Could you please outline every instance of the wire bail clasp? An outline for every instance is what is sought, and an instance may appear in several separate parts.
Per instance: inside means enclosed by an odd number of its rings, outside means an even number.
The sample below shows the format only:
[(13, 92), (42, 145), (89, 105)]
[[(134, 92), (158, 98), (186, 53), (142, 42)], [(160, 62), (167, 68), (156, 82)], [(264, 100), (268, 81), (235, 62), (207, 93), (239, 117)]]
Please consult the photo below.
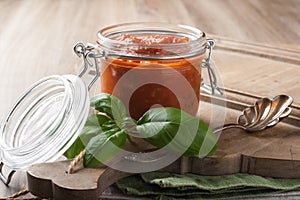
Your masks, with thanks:
[(223, 91), (218, 87), (217, 79), (214, 71), (212, 67), (211, 59), (212, 55), (213, 48), (215, 45), (215, 43), (213, 39), (207, 39), (207, 44), (205, 48), (209, 50), (208, 55), (202, 62), (202, 68), (207, 68), (207, 70), (209, 78), (209, 85), (205, 83), (203, 78), (201, 76), (201, 89), (206, 92), (213, 95), (216, 94), (223, 95)]
[(3, 173), (3, 169), (4, 163), (2, 162), (0, 162), (0, 178), (3, 183), (7, 186), (8, 186), (11, 181), (11, 180), (13, 176), (16, 171), (14, 170), (10, 170), (10, 172), (9, 172), (7, 177), (5, 177)]
[(82, 43), (77, 43), (74, 47), (74, 51), (77, 56), (79, 57), (83, 56), (83, 59), (84, 63), (81, 71), (78, 76), (81, 77), (85, 74), (89, 67), (92, 68), (94, 67), (95, 73), (94, 77), (93, 78), (89, 83), (88, 86), (88, 90), (89, 90), (100, 76), (99, 65), (97, 59), (98, 58), (104, 57), (104, 51), (100, 51), (100, 53), (95, 53), (93, 50), (95, 49), (94, 46), (88, 45), (86, 46)]

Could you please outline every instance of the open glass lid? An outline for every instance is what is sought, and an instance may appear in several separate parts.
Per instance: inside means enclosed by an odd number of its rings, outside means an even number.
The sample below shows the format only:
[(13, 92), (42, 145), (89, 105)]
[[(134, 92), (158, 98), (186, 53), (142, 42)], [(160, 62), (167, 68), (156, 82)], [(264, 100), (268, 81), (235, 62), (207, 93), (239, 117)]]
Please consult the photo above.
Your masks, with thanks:
[(89, 106), (88, 89), (84, 82), (80, 77), (73, 75), (54, 76), (56, 75), (41, 79), (23, 94), (9, 113), (4, 121), (2, 125), (0, 134), (1, 162), (12, 169), (23, 169), (32, 164), (37, 163), (53, 161), (60, 157), (69, 147), (74, 141), (80, 133), (88, 116)]

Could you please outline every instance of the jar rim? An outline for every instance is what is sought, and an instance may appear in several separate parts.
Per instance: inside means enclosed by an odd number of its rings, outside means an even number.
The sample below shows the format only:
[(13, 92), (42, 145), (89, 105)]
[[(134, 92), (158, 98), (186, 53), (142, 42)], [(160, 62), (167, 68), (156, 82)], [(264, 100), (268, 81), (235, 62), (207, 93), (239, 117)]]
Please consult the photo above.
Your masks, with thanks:
[[(196, 55), (203, 54), (205, 50), (206, 44), (206, 36), (204, 32), (197, 28), (185, 25), (177, 25), (164, 22), (134, 22), (130, 23), (125, 23), (108, 26), (101, 29), (97, 33), (97, 42), (100, 47), (105, 53), (110, 54), (114, 54), (118, 56), (133, 57), (142, 58), (140, 57), (169, 59), (169, 56), (165, 56), (157, 55), (159, 56), (131, 55), (127, 54), (123, 52), (124, 48), (145, 47), (161, 48), (172, 49), (178, 49), (179, 47), (189, 49), (189, 52), (179, 53), (175, 58), (180, 57), (188, 57)], [(151, 34), (155, 33), (160, 34), (165, 34), (179, 36), (184, 36), (189, 38), (189, 41), (181, 43), (154, 44), (130, 43), (123, 41), (111, 39), (122, 34), (126, 34), (127, 33), (142, 33)], [(174, 56), (170, 57), (174, 59)]]

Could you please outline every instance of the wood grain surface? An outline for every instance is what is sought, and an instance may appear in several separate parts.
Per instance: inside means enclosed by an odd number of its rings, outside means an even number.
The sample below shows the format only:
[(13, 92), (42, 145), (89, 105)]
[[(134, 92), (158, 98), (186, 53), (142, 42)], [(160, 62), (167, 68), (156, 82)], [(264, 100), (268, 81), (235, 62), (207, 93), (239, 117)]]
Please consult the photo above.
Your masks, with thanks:
[[(58, 74), (79, 73), (81, 62), (72, 51), (73, 46), (77, 41), (92, 42), (96, 41), (96, 31), (104, 26), (119, 23), (137, 21), (161, 21), (184, 24), (198, 27), (210, 35), (216, 35), (236, 40), (240, 40), (265, 46), (272, 46), (272, 48), (287, 49), (290, 53), (284, 56), (282, 61), (269, 61), (273, 54), (271, 49), (267, 58), (260, 59), (265, 63), (259, 66), (250, 58), (257, 53), (256, 49), (250, 56), (242, 57), (242, 60), (236, 61), (236, 52), (221, 53), (217, 49), (214, 58), (226, 87), (236, 86), (239, 90), (249, 83), (256, 85), (256, 87), (252, 87), (250, 92), (264, 96), (273, 96), (279, 93), (286, 93), (292, 95), (299, 104), (299, 67), (297, 63), (289, 63), (287, 68), (282, 67), (285, 58), (294, 58), (300, 52), (300, 18), (299, 14), (300, 4), (299, 0), (246, 0), (242, 1), (226, 0), (213, 0), (209, 1), (201, 0), (112, 0), (108, 1), (102, 0), (91, 0), (87, 1), (75, 0), (42, 0), (0, 0), (0, 7), (0, 88), (0, 117), (3, 118), (18, 96), (35, 81), (47, 75)], [(19, 172), (8, 189), (0, 183), (0, 197), (4, 197), (26, 187), (25, 175)], [(225, 39), (222, 48), (230, 48), (226, 43)], [(231, 59), (224, 59), (231, 55)]]

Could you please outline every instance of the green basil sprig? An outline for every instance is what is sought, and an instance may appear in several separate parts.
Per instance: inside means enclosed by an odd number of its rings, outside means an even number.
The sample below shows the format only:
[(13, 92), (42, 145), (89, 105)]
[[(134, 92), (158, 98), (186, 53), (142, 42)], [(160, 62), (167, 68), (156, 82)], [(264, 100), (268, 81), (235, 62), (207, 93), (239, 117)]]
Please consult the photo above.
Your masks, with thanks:
[(122, 148), (126, 141), (126, 139), (130, 139), (129, 134), (132, 131), (138, 132), (146, 141), (155, 146), (161, 148), (165, 148), (174, 153), (182, 154), (186, 156), (206, 156), (214, 153), (217, 146), (217, 138), (205, 123), (181, 110), (174, 108), (154, 108), (147, 111), (137, 122), (131, 118), (127, 117), (126, 113), (126, 109), (121, 100), (109, 94), (101, 93), (91, 99), (91, 106), (100, 113), (90, 115), (80, 135), (69, 149), (63, 154), (68, 158), (75, 158), (84, 148), (86, 151), (83, 161), (85, 167), (93, 166), (105, 162), (111, 158)]

